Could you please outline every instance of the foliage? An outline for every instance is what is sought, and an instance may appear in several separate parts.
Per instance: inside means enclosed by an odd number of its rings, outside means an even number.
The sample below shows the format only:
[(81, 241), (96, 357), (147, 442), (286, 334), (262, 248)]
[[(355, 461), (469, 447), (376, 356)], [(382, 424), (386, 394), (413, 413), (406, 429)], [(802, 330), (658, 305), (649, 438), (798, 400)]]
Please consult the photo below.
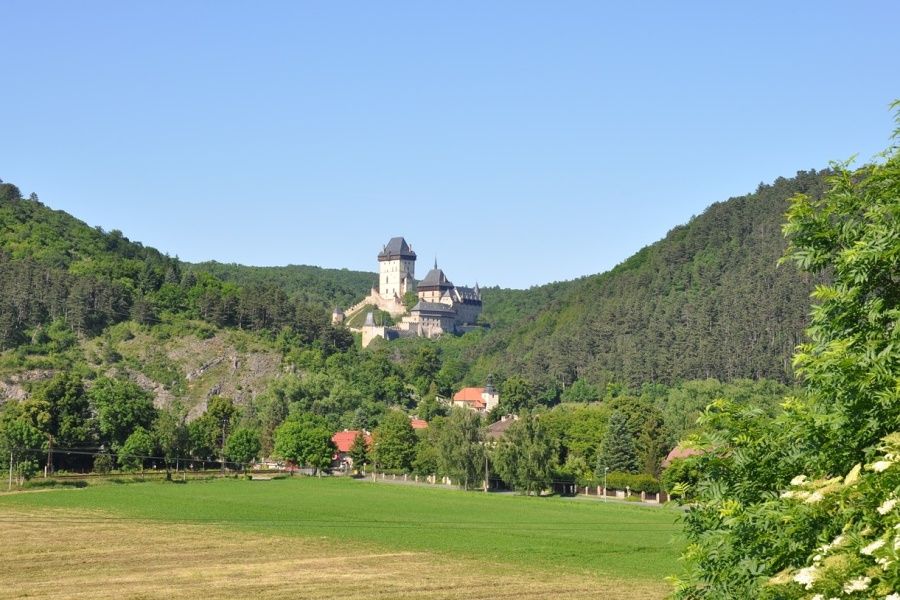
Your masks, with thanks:
[(353, 467), (357, 472), (364, 470), (366, 465), (371, 463), (369, 445), (365, 434), (361, 429), (355, 436), (349, 452), (349, 456), (352, 461)]
[(660, 489), (659, 481), (650, 475), (643, 473), (638, 474), (612, 471), (606, 477), (606, 484), (608, 489), (617, 489), (622, 490), (629, 489), (633, 492), (640, 492), (657, 493)]
[(553, 457), (554, 452), (552, 443), (547, 434), (540, 417), (526, 413), (508, 428), (493, 453), (494, 468), (503, 480), (517, 490), (527, 495), (540, 495), (541, 491), (547, 488), (551, 482), (554, 465)]
[(0, 414), (0, 464), (5, 472), (12, 466), (12, 470), (17, 479), (22, 480), (30, 479), (39, 469), (41, 451), (46, 441), (42, 433), (23, 418), (6, 411)]
[(388, 413), (374, 432), (373, 439), (373, 459), (377, 467), (396, 470), (410, 471), (415, 457), (416, 435), (406, 414), (400, 411), (395, 410)]
[(439, 429), (437, 441), (438, 453), (438, 468), (440, 472), (462, 483), (464, 489), (477, 485), (483, 472), (484, 464), (483, 431), (477, 414), (467, 409), (454, 407)]
[(137, 427), (150, 428), (156, 414), (151, 395), (130, 381), (103, 377), (94, 382), (87, 395), (96, 415), (96, 422), (101, 444), (108, 444), (113, 451), (118, 450), (133, 430)]
[(151, 434), (147, 430), (142, 427), (137, 427), (129, 436), (125, 441), (120, 450), (118, 456), (120, 465), (124, 468), (133, 470), (142, 469), (146, 459), (152, 455), (155, 447), (155, 443)]
[(227, 459), (237, 463), (243, 468), (254, 461), (258, 458), (261, 450), (261, 445), (258, 432), (255, 430), (247, 428), (238, 428), (231, 434), (226, 443), (224, 451)]
[(685, 571), (676, 582), (676, 597), (820, 598), (851, 595), (856, 598), (893, 598), (898, 580), (895, 500), (899, 490), (896, 463), (900, 448), (900, 338), (900, 279), (900, 155), (894, 147), (881, 161), (852, 172), (846, 165), (835, 165), (829, 191), (821, 198), (801, 194), (794, 197), (784, 230), (790, 241), (787, 259), (812, 272), (830, 271), (833, 284), (816, 287), (808, 343), (799, 346), (794, 363), (806, 386), (803, 393), (788, 398), (778, 416), (723, 400), (712, 404), (702, 419), (704, 430), (694, 441), (705, 453), (695, 458), (701, 474), (693, 507), (685, 519), (690, 544), (685, 554)]
[(306, 465), (317, 471), (327, 468), (330, 464), (335, 448), (331, 438), (331, 432), (324, 420), (314, 415), (302, 414), (297, 416), (293, 416), (276, 429), (275, 436), (274, 454), (297, 465)]
[(602, 443), (598, 460), (598, 469), (633, 473), (638, 470), (638, 463), (632, 435), (628, 429), (626, 417), (624, 413), (616, 411), (610, 417), (608, 427)]
[(792, 377), (790, 355), (802, 338), (807, 316), (806, 299), (816, 284), (827, 280), (827, 274), (808, 275), (775, 266), (784, 251), (786, 241), (778, 234), (789, 196), (802, 192), (815, 199), (825, 191), (827, 173), (810, 171), (760, 187), (754, 193), (713, 204), (687, 224), (673, 228), (664, 239), (646, 247), (607, 273), (525, 291), (483, 289), (484, 319), (496, 325), (468, 354), (475, 359), (471, 371), (478, 377), (493, 372), (501, 379), (518, 375), (537, 388), (567, 388), (580, 379), (602, 390), (608, 382), (619, 381), (635, 388), (648, 381), (672, 385), (683, 380), (763, 378), (789, 383)]

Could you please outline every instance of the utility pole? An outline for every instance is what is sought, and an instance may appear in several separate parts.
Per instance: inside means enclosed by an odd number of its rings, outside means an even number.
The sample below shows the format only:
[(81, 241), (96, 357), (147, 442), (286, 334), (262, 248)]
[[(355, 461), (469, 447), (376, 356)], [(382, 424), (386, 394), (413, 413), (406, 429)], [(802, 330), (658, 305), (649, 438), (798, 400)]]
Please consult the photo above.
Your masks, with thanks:
[(8, 489), (10, 492), (12, 488), (13, 472), (13, 465), (14, 455), (12, 449), (10, 452), (10, 459), (9, 478), (9, 482)]
[(53, 440), (52, 435), (48, 435), (49, 440), (48, 444), (47, 465), (45, 469), (45, 478), (52, 474), (53, 465), (52, 464), (52, 444)]
[(221, 461), (221, 473), (224, 478), (225, 472), (225, 443), (226, 427), (227, 419), (223, 417), (222, 422), (222, 438)]
[(485, 451), (485, 471), (484, 488), (484, 492), (487, 493), (489, 488), (489, 469), (488, 456)]

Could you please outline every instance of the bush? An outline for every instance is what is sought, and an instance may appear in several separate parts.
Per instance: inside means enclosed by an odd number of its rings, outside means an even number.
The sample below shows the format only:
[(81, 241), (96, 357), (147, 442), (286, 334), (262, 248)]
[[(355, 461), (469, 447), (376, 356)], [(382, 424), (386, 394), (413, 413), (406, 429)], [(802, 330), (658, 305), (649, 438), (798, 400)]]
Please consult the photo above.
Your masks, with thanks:
[(628, 488), (633, 491), (639, 492), (658, 493), (660, 489), (659, 481), (655, 478), (646, 474), (634, 474), (619, 472), (610, 472), (607, 477), (607, 487), (613, 489), (624, 489)]

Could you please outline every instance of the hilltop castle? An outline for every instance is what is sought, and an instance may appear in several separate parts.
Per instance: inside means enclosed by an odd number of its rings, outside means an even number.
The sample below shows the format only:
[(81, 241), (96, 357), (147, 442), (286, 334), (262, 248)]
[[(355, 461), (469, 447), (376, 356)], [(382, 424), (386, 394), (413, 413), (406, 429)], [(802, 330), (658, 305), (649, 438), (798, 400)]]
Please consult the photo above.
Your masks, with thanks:
[[(481, 293), (477, 284), (472, 288), (454, 285), (435, 262), (434, 266), (417, 285), (415, 278), (415, 268), (416, 254), (403, 237), (393, 237), (378, 254), (379, 270), (378, 286), (372, 288), (369, 295), (359, 303), (345, 312), (337, 308), (333, 315), (333, 322), (340, 323), (367, 308), (375, 306), (395, 317), (402, 317), (401, 321), (393, 326), (375, 325), (373, 312), (369, 312), (362, 327), (353, 329), (362, 333), (362, 343), (364, 348), (376, 337), (391, 339), (399, 337), (416, 336), (431, 338), (447, 333), (459, 333), (474, 328), (482, 309)], [(407, 312), (406, 297), (408, 293), (415, 293), (419, 301)]]

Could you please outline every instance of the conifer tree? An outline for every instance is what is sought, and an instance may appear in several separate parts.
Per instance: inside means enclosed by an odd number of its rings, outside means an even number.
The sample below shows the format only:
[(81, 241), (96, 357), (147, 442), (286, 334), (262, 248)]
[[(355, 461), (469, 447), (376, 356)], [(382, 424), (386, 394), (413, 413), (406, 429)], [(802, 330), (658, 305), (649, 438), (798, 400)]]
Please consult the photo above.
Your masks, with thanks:
[(622, 472), (633, 473), (638, 471), (638, 461), (633, 439), (628, 428), (627, 419), (623, 413), (616, 411), (611, 415), (606, 433), (601, 448), (598, 467), (602, 469), (607, 469), (611, 472)]

